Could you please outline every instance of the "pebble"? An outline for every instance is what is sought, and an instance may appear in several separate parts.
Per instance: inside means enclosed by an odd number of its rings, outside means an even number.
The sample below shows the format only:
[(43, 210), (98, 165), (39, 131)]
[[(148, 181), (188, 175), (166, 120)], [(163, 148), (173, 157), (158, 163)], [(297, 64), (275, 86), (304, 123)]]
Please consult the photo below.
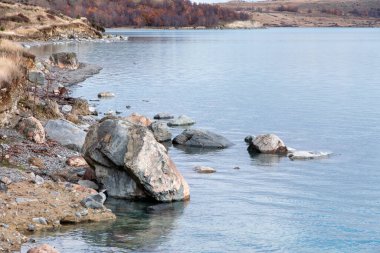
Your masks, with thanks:
[(37, 183), (35, 184), (40, 185), (44, 184), (44, 179), (38, 175), (36, 175), (34, 181), (33, 179), (34, 183)]
[(110, 92), (102, 92), (98, 93), (98, 95), (99, 98), (108, 97), (115, 97), (115, 94)]
[(9, 225), (4, 223), (0, 223), (0, 227), (2, 227), (6, 229), (10, 228), (9, 227)]
[(6, 184), (1, 182), (0, 185), (0, 192), (7, 192), (8, 190), (8, 188)]
[(66, 105), (62, 106), (62, 109), (61, 109), (63, 113), (67, 114), (71, 112), (72, 110), (72, 106), (70, 105)]
[(17, 204), (32, 202), (36, 202), (39, 200), (35, 199), (33, 199), (18, 197), (20, 198), (16, 198), (15, 200)]
[(46, 225), (48, 224), (46, 219), (43, 217), (37, 217), (39, 218), (34, 218), (31, 220), (35, 223), (42, 224), (42, 225)]
[(1, 178), (0, 181), (1, 182), (7, 185), (11, 184), (12, 182), (9, 178), (4, 176), (4, 177)]
[(29, 224), (27, 228), (27, 230), (32, 232), (36, 230), (36, 229), (35, 225), (31, 224)]
[(217, 171), (214, 168), (202, 166), (196, 166), (194, 169), (196, 172), (204, 174), (214, 173)]
[(234, 166), (234, 170), (240, 170), (240, 167), (236, 166), (235, 168)]

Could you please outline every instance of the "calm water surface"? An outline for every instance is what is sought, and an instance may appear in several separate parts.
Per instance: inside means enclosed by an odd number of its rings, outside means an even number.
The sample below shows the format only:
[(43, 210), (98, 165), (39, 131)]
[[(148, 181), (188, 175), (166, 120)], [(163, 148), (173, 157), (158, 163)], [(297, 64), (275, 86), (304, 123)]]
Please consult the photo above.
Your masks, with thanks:
[[(53, 51), (76, 51), (81, 61), (98, 64), (104, 67), (100, 74), (89, 79), (74, 89), (74, 96), (94, 99), (99, 91), (110, 91), (116, 94), (115, 98), (96, 103), (98, 111), (119, 110), (125, 115), (135, 112), (152, 117), (157, 112), (167, 112), (177, 115), (185, 114), (198, 121), (194, 127), (212, 130), (225, 136), (237, 145), (222, 151), (187, 150), (170, 147), (168, 151), (191, 187), (191, 202), (156, 206), (152, 211), (151, 204), (111, 201), (106, 204), (118, 214), (118, 221), (64, 228), (56, 233), (46, 233), (36, 237), (37, 242), (47, 242), (56, 246), (62, 252), (308, 252), (380, 252), (380, 176), (379, 157), (380, 143), (380, 29), (269, 29), (265, 30), (223, 31), (188, 31), (112, 30), (108, 32), (129, 36), (128, 41), (113, 43), (89, 43), (39, 48), (40, 53), (47, 54)], [(288, 146), (303, 150), (332, 151), (335, 155), (325, 160), (303, 161), (291, 161), (283, 157), (263, 155), (252, 157), (248, 154), (243, 139), (247, 134), (274, 133), (279, 135)], [(192, 168), (197, 165), (213, 166), (218, 172), (210, 175), (196, 174)], [(173, 134), (181, 133), (182, 129), (173, 129)]]

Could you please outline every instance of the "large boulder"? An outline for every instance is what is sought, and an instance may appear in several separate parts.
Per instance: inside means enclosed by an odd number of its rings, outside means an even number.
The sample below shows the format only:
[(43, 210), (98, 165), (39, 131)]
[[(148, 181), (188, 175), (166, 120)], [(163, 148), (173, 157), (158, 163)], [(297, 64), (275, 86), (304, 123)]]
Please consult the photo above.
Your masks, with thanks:
[(108, 195), (120, 198), (149, 198), (161, 202), (165, 202), (189, 199), (189, 188), (186, 182), (168, 155), (165, 147), (157, 142), (153, 134), (148, 128), (121, 118), (105, 118), (97, 124), (91, 127), (86, 137), (86, 140), (82, 151), (86, 160), (95, 170), (97, 178), (107, 190)]
[(161, 122), (153, 122), (150, 127), (150, 128), (154, 135), (157, 141), (160, 142), (170, 141), (172, 136), (171, 131), (170, 133), (169, 129), (165, 123)]
[(61, 53), (55, 53), (50, 56), (50, 60), (53, 65), (58, 67), (60, 68), (64, 68), (73, 70), (78, 69), (79, 65), (79, 63), (77, 59), (76, 53), (70, 52), (72, 53), (63, 52), (59, 52)]
[(35, 142), (36, 143), (40, 144), (45, 143), (45, 132), (44, 128), (39, 120), (31, 116), (31, 117), (21, 119), (16, 127), (17, 127), (18, 131), (23, 134), (26, 138)]
[(287, 154), (288, 150), (286, 146), (282, 140), (276, 135), (272, 134), (266, 134), (262, 135), (259, 135), (252, 140), (247, 150), (251, 153), (255, 153), (274, 154)]
[(64, 146), (77, 151), (80, 151), (84, 143), (86, 136), (86, 132), (74, 124), (66, 120), (62, 119), (56, 120), (49, 120), (45, 126), (45, 130), (48, 138), (57, 142)]
[(233, 145), (229, 140), (222, 136), (206, 130), (187, 129), (189, 130), (184, 130), (180, 135), (176, 136), (173, 140), (173, 144), (183, 145), (186, 146), (190, 147), (211, 148), (226, 148)]

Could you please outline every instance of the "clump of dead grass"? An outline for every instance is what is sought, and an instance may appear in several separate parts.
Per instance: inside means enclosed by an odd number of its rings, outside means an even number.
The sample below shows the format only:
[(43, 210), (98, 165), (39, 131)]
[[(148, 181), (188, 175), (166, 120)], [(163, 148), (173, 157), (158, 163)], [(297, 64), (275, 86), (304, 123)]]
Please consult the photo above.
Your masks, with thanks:
[(20, 70), (19, 60), (18, 60), (13, 57), (13, 59), (10, 58), (5, 56), (0, 56), (0, 87), (2, 83), (3, 84), (8, 84), (15, 80), (19, 79), (21, 77), (22, 73), (21, 68)]

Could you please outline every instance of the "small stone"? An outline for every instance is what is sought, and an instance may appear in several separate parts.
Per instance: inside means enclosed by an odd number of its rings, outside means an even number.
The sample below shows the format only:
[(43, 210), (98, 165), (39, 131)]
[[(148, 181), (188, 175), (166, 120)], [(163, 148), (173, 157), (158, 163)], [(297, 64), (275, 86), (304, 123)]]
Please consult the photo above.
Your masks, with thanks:
[(166, 113), (159, 113), (155, 115), (154, 118), (155, 119), (160, 120), (169, 119), (173, 119), (174, 117), (173, 115)]
[(82, 216), (80, 212), (76, 212), (75, 215), (76, 217), (80, 219)]
[(83, 167), (88, 166), (88, 165), (85, 159), (81, 156), (75, 156), (68, 158), (66, 162), (67, 165), (74, 167)]
[(0, 192), (7, 192), (8, 190), (8, 189), (7, 185), (1, 182), (0, 185)]
[(207, 174), (214, 173), (217, 171), (214, 168), (202, 166), (196, 166), (194, 169), (194, 171), (198, 172), (196, 173)]
[(62, 110), (63, 113), (66, 114), (70, 113), (72, 110), (72, 106), (70, 105), (63, 105), (61, 110)]
[(101, 92), (99, 93), (98, 94), (99, 99), (100, 98), (115, 97), (115, 94), (110, 92)]
[(131, 109), (131, 107), (132, 106), (128, 105), (127, 104), (126, 109)]
[(44, 217), (37, 217), (39, 218), (34, 218), (31, 220), (35, 223), (43, 225), (47, 225), (48, 224), (47, 221)]
[(44, 184), (44, 179), (38, 175), (37, 174), (34, 180), (34, 183), (38, 184), (36, 185), (40, 185)]
[(80, 212), (81, 216), (87, 216), (88, 214), (88, 210), (86, 209), (84, 209)]
[(20, 198), (16, 198), (15, 200), (17, 204), (32, 202), (36, 202), (39, 200), (35, 199), (33, 199), (18, 197)]
[(255, 137), (256, 136), (249, 135), (245, 137), (244, 141), (248, 144), (250, 144), (253, 140)]
[(0, 180), (1, 182), (7, 185), (11, 184), (12, 182), (9, 178), (4, 176), (5, 177), (1, 177)]
[(27, 228), (28, 231), (33, 232), (37, 229), (36, 228), (35, 225), (31, 224), (29, 224)]
[(240, 167), (237, 166), (232, 169), (236, 170), (240, 170)]
[(0, 223), (0, 227), (2, 227), (6, 229), (10, 228), (9, 227), (9, 225), (4, 223)]

